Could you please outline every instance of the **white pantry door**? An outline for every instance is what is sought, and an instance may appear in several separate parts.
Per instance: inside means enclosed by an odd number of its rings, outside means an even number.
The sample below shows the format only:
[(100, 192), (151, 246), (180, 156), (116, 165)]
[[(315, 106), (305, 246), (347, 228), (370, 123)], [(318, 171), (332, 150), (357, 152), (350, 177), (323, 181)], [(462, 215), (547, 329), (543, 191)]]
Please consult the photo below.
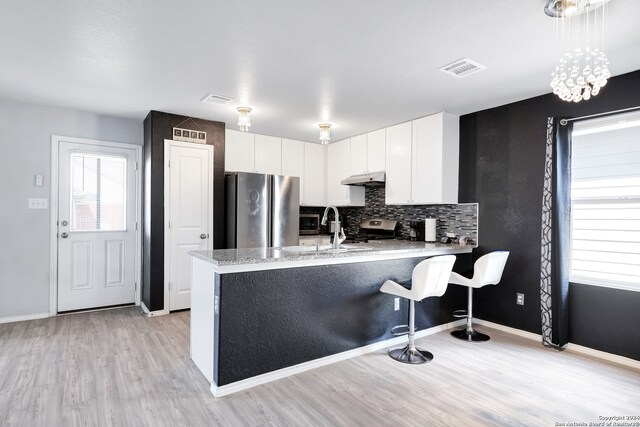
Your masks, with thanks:
[(58, 179), (58, 292), (57, 311), (60, 312), (135, 303), (136, 257), (136, 150), (113, 146), (66, 142), (60, 142), (59, 148)]
[(165, 140), (165, 211), (167, 226), (165, 237), (165, 278), (169, 292), (169, 310), (178, 310), (190, 308), (191, 302), (192, 261), (189, 252), (195, 250), (207, 250), (212, 248), (210, 235), (213, 227), (213, 146)]

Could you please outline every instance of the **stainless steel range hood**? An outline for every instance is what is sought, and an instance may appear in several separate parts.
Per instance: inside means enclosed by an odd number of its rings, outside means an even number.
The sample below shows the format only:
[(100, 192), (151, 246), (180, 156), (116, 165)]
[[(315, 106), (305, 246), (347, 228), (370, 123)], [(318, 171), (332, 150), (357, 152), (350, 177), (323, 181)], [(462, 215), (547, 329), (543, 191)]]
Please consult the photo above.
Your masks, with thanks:
[(366, 186), (385, 186), (385, 171), (379, 171), (377, 172), (372, 172), (364, 174), (360, 174), (351, 176), (341, 181), (341, 185)]

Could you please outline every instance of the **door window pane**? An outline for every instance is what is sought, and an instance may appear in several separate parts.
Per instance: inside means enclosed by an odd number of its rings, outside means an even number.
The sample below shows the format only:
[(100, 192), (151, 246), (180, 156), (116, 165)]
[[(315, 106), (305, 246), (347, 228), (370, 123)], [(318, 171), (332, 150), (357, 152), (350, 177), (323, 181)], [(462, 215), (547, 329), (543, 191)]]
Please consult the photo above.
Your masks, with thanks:
[(71, 231), (126, 231), (126, 171), (127, 161), (126, 157), (98, 155), (83, 153), (72, 153), (71, 158)]

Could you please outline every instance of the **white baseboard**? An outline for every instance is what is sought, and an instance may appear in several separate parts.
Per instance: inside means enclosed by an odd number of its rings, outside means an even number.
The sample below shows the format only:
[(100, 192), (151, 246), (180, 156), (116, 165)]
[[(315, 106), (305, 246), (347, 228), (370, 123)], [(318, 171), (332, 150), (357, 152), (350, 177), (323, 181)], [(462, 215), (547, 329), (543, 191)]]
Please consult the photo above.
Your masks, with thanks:
[(24, 321), (39, 319), (50, 317), (50, 312), (44, 312), (42, 313), (37, 313), (33, 314), (16, 316), (4, 317), (0, 318), (0, 324), (5, 323), (10, 323)]
[[(211, 392), (215, 397), (219, 397), (227, 395), (253, 387), (313, 369), (349, 359), (386, 348), (394, 345), (398, 345), (406, 343), (406, 336), (400, 336), (336, 354), (317, 359), (263, 374), (236, 382), (218, 387), (215, 382), (211, 384)], [(415, 337), (419, 338), (445, 331), (464, 324), (465, 320), (463, 319), (415, 332)]]
[[(622, 356), (617, 355), (583, 346), (572, 343), (568, 343), (565, 350), (586, 355), (610, 362), (616, 363), (633, 369), (640, 370), (640, 361)], [(495, 323), (475, 318), (473, 320), (475, 324), (502, 331), (515, 335), (534, 340), (542, 343), (542, 339), (541, 335), (532, 333), (514, 328), (509, 327)]]
[(625, 357), (590, 348), (572, 343), (567, 344), (567, 351), (578, 353), (591, 356), (607, 361), (622, 365), (640, 371), (640, 361)]
[(162, 310), (150, 311), (146, 306), (144, 302), (140, 302), (140, 306), (146, 316), (150, 317), (154, 317), (169, 314), (169, 310)]
[(538, 341), (540, 343), (542, 343), (542, 339), (541, 334), (537, 334), (514, 328), (491, 322), (480, 319), (473, 317), (473, 323), (475, 324), (484, 326), (526, 338)]

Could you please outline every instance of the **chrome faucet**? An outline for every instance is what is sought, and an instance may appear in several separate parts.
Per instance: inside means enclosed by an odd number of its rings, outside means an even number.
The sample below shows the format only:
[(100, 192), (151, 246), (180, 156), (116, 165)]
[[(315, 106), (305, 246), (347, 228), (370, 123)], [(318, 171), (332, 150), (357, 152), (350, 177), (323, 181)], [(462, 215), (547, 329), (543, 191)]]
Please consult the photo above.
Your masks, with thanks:
[(327, 216), (329, 209), (333, 209), (335, 214), (335, 227), (334, 231), (333, 244), (332, 249), (338, 249), (340, 245), (346, 238), (343, 229), (339, 220), (339, 214), (337, 208), (334, 206), (327, 206), (324, 212), (321, 223), (323, 226), (327, 224)]

